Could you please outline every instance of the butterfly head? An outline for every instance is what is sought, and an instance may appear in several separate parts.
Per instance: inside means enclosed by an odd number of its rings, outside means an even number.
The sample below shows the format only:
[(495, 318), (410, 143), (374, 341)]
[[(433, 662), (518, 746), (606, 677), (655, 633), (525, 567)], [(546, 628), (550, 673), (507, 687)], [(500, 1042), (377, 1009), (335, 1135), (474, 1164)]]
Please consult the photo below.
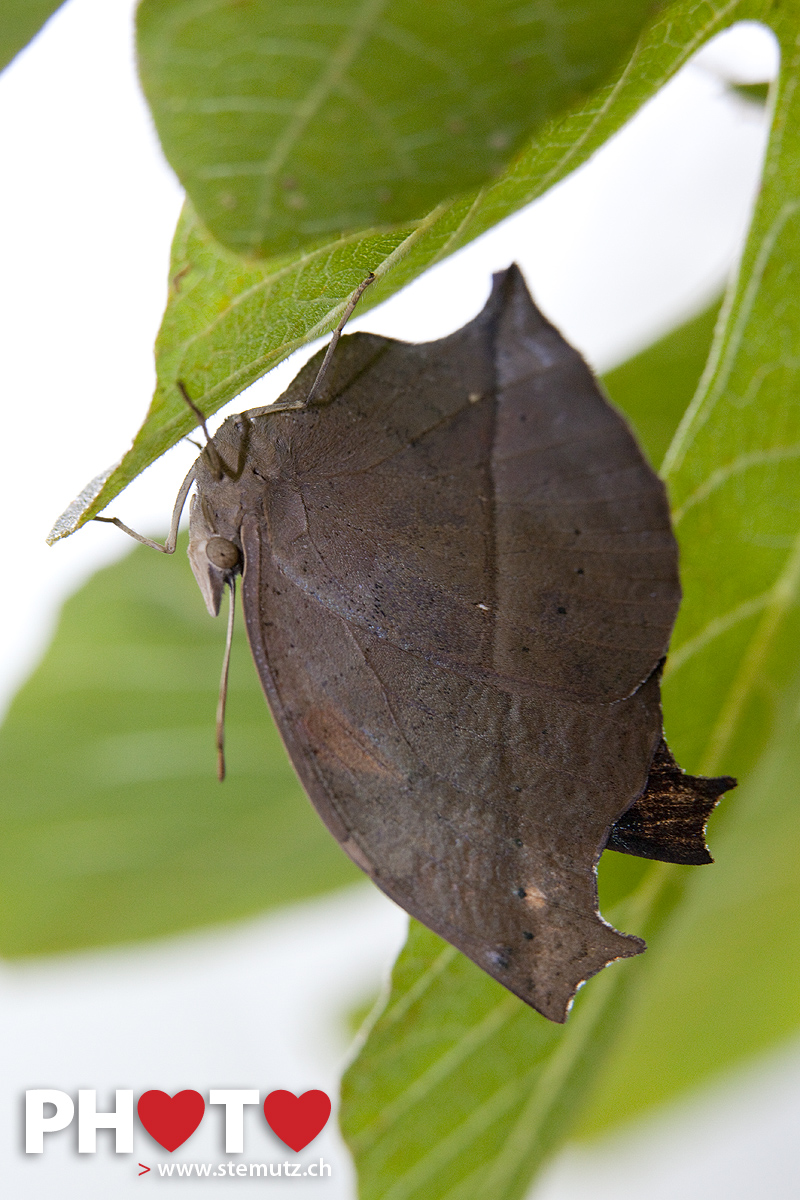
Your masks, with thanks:
[(210, 614), (214, 616), (219, 614), (222, 595), (225, 587), (241, 569), (241, 551), (235, 543), (217, 533), (210, 513), (202, 495), (193, 495), (190, 509), (190, 533), (188, 555), (193, 572)]

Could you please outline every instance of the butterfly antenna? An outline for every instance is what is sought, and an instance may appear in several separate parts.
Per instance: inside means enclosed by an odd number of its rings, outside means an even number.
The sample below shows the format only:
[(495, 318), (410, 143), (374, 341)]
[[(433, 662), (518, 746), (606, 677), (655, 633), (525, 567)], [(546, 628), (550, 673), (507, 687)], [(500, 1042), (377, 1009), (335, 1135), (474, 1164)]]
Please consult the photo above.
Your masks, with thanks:
[(224, 464), (208, 431), (205, 416), (198, 406), (193, 402), (183, 381), (177, 379), (176, 384), (185, 402), (195, 416), (206, 438), (205, 450), (213, 472), (219, 480), (228, 473)]
[(375, 279), (374, 273), (370, 272), (368, 276), (361, 282), (350, 297), (339, 323), (333, 333), (318, 373), (306, 400), (306, 405), (310, 404), (320, 392), (328, 372), (333, 355), (344, 328), (351, 316), (361, 296), (366, 289)]
[(225, 779), (226, 770), (224, 748), (224, 727), (228, 685), (228, 679), (234, 624), (236, 590), (235, 585), (235, 579), (232, 575), (229, 580), (229, 608), (225, 651), (221, 675), (216, 721), (217, 773), (220, 783)]

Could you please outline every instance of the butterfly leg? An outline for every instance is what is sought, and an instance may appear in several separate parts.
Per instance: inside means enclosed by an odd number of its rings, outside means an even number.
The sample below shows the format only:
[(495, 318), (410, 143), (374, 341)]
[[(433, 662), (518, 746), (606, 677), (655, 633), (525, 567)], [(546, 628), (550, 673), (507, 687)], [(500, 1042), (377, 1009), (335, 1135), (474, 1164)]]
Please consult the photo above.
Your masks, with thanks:
[(326, 377), (337, 345), (344, 328), (351, 316), (361, 296), (366, 289), (375, 279), (374, 273), (370, 272), (368, 276), (360, 283), (353, 293), (348, 302), (339, 323), (334, 331), (316, 378), (306, 399), (306, 407), (310, 404), (320, 392)]
[(190, 489), (195, 479), (196, 466), (193, 465), (182, 484), (175, 502), (169, 534), (166, 541), (163, 545), (136, 532), (122, 522), (119, 518), (96, 516), (92, 519), (104, 523), (111, 523), (142, 544), (166, 554), (171, 554), (175, 552), (179, 524), (183, 508)]

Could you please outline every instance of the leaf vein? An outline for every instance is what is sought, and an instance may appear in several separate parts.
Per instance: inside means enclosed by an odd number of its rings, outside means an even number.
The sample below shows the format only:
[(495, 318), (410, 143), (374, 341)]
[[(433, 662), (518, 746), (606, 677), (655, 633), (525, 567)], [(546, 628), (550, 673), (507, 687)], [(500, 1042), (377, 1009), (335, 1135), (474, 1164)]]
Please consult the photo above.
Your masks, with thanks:
[(326, 99), (340, 82), (358, 54), (389, 0), (364, 0), (359, 13), (331, 56), (327, 67), (299, 105), (293, 118), (288, 124), (282, 136), (277, 139), (269, 156), (263, 163), (264, 182), (255, 207), (254, 224), (255, 228), (263, 228), (270, 211), (273, 181), (300, 138)]

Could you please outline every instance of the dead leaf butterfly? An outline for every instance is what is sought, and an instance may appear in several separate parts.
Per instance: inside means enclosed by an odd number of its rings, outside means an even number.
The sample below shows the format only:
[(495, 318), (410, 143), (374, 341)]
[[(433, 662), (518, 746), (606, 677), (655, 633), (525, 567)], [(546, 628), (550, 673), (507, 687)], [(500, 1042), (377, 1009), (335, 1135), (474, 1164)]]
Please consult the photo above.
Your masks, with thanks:
[(561, 1023), (579, 984), (613, 960), (639, 954), (645, 943), (615, 930), (599, 916), (595, 866), (604, 848), (685, 865), (711, 862), (703, 834), (711, 808), (734, 780), (689, 777), (677, 766), (663, 738), (659, 678), (680, 599), (678, 556), (664, 489), (622, 417), (608, 404), (585, 362), (535, 307), (517, 267), (498, 274), (486, 308), (464, 328), (442, 340), (417, 346), (361, 332), (342, 338), (312, 387), (319, 362), (311, 360), (276, 405), (228, 418), (203, 451), (178, 497), (181, 506), (193, 480), (189, 557), (209, 610), (217, 614), (223, 589), (240, 573), (248, 639), (264, 690), (295, 768), (320, 816), (348, 854), (390, 897), (543, 1015)]

